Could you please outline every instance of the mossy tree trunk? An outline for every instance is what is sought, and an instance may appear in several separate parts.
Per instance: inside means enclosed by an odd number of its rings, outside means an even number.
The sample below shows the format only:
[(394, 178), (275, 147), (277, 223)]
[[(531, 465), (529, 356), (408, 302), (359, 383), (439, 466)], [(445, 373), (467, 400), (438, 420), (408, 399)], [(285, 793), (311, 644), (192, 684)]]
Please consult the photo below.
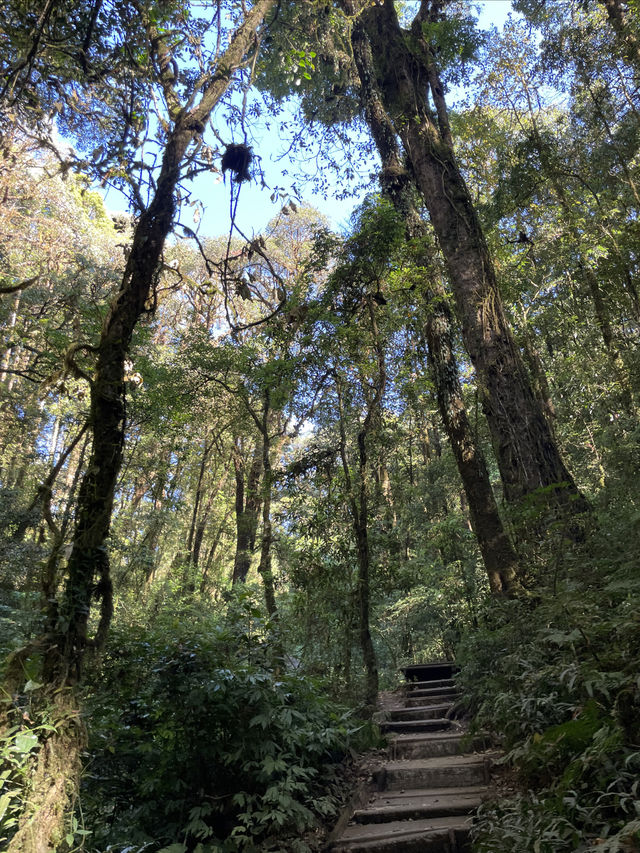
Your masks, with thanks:
[[(165, 242), (173, 226), (176, 191), (189, 147), (203, 130), (234, 75), (256, 43), (256, 32), (276, 0), (256, 0), (231, 38), (230, 43), (207, 78), (199, 81), (200, 101), (187, 108), (180, 104), (170, 51), (161, 33), (148, 23), (149, 41), (162, 70), (160, 78), (169, 114), (161, 165), (152, 201), (138, 219), (120, 289), (106, 317), (96, 351), (95, 371), (91, 384), (90, 426), (93, 440), (90, 458), (79, 491), (72, 550), (67, 567), (67, 581), (58, 614), (52, 610), (49, 632), (30, 651), (43, 657), (42, 701), (55, 709), (56, 730), (47, 735), (34, 759), (34, 781), (17, 831), (8, 848), (9, 853), (43, 853), (57, 849), (63, 829), (63, 820), (77, 782), (84, 736), (76, 690), (88, 647), (99, 648), (105, 641), (113, 610), (112, 591), (107, 546), (116, 484), (122, 461), (126, 422), (125, 375), (124, 364), (136, 325), (154, 303), (153, 293)], [(89, 618), (94, 600), (101, 601), (99, 622), (94, 638), (88, 636)], [(31, 653), (26, 649), (9, 670), (8, 681), (15, 692), (21, 661)]]
[(531, 383), (505, 314), (492, 261), (476, 211), (455, 158), (445, 101), (437, 69), (422, 29), (432, 12), (431, 3), (422, 3), (409, 32), (401, 28), (393, 0), (363, 10), (361, 17), (372, 46), (376, 76), (384, 106), (402, 143), (435, 232), (447, 266), (465, 344), (476, 370), (478, 384), (507, 500), (515, 504), (540, 488), (562, 513), (583, 512), (589, 508), (564, 463)]
[[(439, 409), (454, 455), (468, 503), (471, 520), (482, 556), (491, 589), (494, 594), (513, 594), (519, 587), (517, 576), (518, 561), (516, 553), (503, 526), (492, 489), (484, 456), (476, 441), (466, 410), (454, 350), (454, 327), (446, 293), (439, 281), (429, 252), (425, 249), (420, 260), (430, 280), (422, 282), (425, 302), (425, 331)], [(351, 35), (353, 52), (361, 83), (361, 96), (366, 115), (382, 164), (381, 184), (383, 190), (405, 221), (407, 236), (419, 240), (425, 237), (425, 226), (415, 206), (417, 191), (414, 181), (403, 164), (395, 131), (381, 98), (375, 79), (371, 49), (364, 26), (356, 20)]]
[(262, 442), (256, 442), (248, 472), (246, 470), (246, 461), (243, 457), (240, 445), (237, 441), (234, 448), (235, 490), (236, 541), (236, 548), (232, 580), (233, 585), (245, 582), (250, 568), (252, 555), (254, 550), (260, 510), (261, 498), (260, 484), (263, 473), (263, 461)]

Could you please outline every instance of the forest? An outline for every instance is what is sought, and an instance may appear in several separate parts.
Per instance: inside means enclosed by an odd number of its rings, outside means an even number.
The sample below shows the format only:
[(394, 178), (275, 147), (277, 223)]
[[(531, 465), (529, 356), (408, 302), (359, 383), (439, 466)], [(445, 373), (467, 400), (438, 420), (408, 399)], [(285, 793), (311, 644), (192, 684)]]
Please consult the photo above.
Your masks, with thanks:
[[(358, 755), (385, 743), (375, 722), (379, 694), (397, 687), (402, 665), (455, 659), (469, 724), (501, 746), (509, 784), (501, 797), (482, 806), (472, 829), (476, 853), (632, 853), (640, 849), (640, 9), (639, 0), (515, 0), (503, 27), (482, 27), (469, 0), (6, 0), (0, 28), (0, 847), (11, 853), (207, 853), (320, 851), (348, 796)], [(260, 188), (270, 222), (251, 234), (237, 223)], [(266, 126), (283, 141), (277, 186), (267, 176)], [(343, 228), (323, 214), (331, 200), (354, 212)]]

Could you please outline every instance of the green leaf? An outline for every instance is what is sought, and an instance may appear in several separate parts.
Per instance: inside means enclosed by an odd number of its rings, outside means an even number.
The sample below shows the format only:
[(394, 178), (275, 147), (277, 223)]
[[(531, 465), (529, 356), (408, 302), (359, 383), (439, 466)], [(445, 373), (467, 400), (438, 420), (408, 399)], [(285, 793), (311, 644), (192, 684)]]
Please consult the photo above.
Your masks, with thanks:
[(4, 793), (0, 798), (0, 821), (2, 820), (8, 808), (11, 801), (11, 795), (8, 793)]
[(15, 750), (24, 754), (29, 752), (38, 745), (38, 739), (36, 735), (32, 734), (19, 734), (15, 740)]

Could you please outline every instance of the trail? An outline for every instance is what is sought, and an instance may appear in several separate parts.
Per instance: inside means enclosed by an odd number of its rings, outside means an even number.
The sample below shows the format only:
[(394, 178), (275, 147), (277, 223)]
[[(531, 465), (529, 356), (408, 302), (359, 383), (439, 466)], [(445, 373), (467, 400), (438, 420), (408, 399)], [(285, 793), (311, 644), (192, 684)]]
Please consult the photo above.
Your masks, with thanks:
[(460, 698), (453, 677), (455, 667), (451, 662), (411, 666), (403, 670), (408, 681), (395, 693), (392, 704), (386, 711), (380, 728), (390, 736), (388, 758), (372, 776), (377, 790), (370, 791), (364, 802), (359, 804), (334, 829), (328, 849), (340, 853), (464, 853), (470, 851), (469, 832), (473, 814), (483, 800), (491, 797), (491, 766), (497, 752), (487, 749), (483, 738), (469, 739), (463, 723), (452, 719), (455, 703)]

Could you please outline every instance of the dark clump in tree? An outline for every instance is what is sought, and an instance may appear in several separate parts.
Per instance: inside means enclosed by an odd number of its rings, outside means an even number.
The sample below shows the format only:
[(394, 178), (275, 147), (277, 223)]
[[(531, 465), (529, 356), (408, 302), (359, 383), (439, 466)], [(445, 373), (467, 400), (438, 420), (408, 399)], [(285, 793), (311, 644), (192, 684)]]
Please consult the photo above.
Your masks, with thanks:
[(221, 164), (222, 172), (232, 171), (234, 180), (238, 183), (251, 180), (250, 168), (253, 158), (252, 149), (244, 144), (236, 144), (234, 143), (227, 146), (222, 158)]
[[(162, 91), (166, 106), (166, 136), (151, 202), (145, 206), (139, 189), (136, 198), (141, 208), (120, 287), (102, 326), (91, 387), (89, 422), (93, 440), (88, 466), (80, 485), (72, 547), (67, 566), (67, 578), (61, 603), (49, 602), (49, 622), (46, 635), (38, 640), (38, 653), (42, 654), (43, 668), (39, 676), (50, 691), (62, 723), (40, 754), (38, 784), (34, 786), (19, 829), (12, 840), (10, 849), (26, 853), (55, 846), (59, 837), (67, 799), (78, 770), (83, 743), (82, 726), (69, 727), (69, 720), (78, 717), (77, 700), (73, 690), (81, 677), (87, 649), (103, 647), (113, 612), (113, 590), (107, 546), (117, 480), (122, 464), (126, 424), (125, 363), (136, 325), (155, 302), (154, 291), (165, 242), (173, 227), (176, 210), (176, 194), (187, 153), (228, 88), (236, 70), (256, 44), (256, 34), (274, 0), (258, 0), (246, 14), (212, 69), (199, 84), (200, 99), (188, 109), (183, 109), (170, 40), (154, 16), (140, 12), (139, 30), (160, 72), (155, 83)], [(93, 638), (89, 636), (89, 620), (95, 601), (100, 601), (100, 618)], [(31, 653), (27, 650), (15, 660), (9, 674), (10, 682), (21, 678), (21, 661)]]

